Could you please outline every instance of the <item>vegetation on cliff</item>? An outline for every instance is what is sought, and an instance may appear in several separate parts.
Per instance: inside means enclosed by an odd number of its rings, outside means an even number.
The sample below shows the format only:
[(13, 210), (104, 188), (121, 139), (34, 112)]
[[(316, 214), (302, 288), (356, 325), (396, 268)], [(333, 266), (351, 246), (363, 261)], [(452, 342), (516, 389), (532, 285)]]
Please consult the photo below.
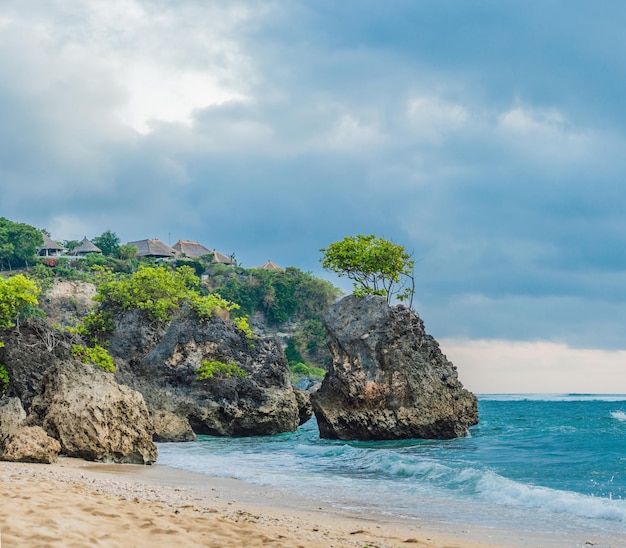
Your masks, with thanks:
[[(136, 258), (136, 247), (120, 245), (120, 238), (111, 229), (91, 239), (104, 252), (83, 257), (63, 256), (51, 259), (36, 256), (37, 247), (42, 245), (42, 231), (26, 225), (0, 218), (0, 267), (12, 268), (29, 267), (18, 276), (10, 271), (10, 295), (21, 298), (18, 309), (2, 307), (2, 282), (0, 282), (0, 326), (8, 326), (29, 315), (44, 316), (36, 301), (25, 302), (29, 290), (34, 296), (51, 288), (55, 280), (91, 282), (97, 287), (96, 300), (100, 305), (73, 327), (79, 334), (88, 335), (91, 344), (106, 342), (106, 335), (113, 327), (113, 316), (116, 312), (137, 309), (143, 310), (155, 322), (165, 322), (184, 307), (194, 310), (200, 318), (208, 319), (214, 314), (227, 316), (252, 339), (248, 318), (254, 314), (256, 325), (267, 326), (269, 334), (277, 332), (289, 333), (287, 340), (287, 357), (292, 367), (302, 363), (305, 367), (326, 366), (330, 361), (322, 319), (324, 313), (342, 292), (327, 281), (293, 267), (282, 270), (268, 270), (211, 263), (211, 255), (190, 259), (184, 257), (171, 261), (158, 262), (151, 258)], [(81, 242), (68, 240), (58, 243), (68, 250)]]

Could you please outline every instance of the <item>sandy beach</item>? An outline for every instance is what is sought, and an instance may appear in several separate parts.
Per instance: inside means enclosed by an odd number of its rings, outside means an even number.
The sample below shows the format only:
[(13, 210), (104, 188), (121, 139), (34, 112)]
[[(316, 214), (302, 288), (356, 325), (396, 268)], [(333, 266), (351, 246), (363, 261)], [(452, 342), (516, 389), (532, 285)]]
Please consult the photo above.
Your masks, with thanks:
[(513, 531), (469, 529), (403, 520), (398, 518), (339, 510), (314, 501), (238, 481), (184, 472), (157, 465), (153, 466), (118, 465), (94, 463), (63, 457), (55, 465), (42, 465), (0, 462), (0, 531), (2, 547), (27, 546), (73, 546), (142, 547), (171, 546), (246, 547), (267, 546), (302, 547), (396, 547), (400, 546), (476, 548), (490, 546), (569, 546), (602, 545), (585, 539), (539, 538)]

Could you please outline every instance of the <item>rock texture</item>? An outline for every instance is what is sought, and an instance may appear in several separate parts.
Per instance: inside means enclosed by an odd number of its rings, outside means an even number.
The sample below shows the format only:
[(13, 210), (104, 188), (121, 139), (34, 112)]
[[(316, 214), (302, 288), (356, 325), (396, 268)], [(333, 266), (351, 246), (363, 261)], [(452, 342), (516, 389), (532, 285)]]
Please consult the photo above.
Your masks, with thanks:
[(147, 408), (141, 394), (117, 383), (112, 375), (97, 367), (83, 364), (73, 359), (52, 366), (44, 373), (42, 381), (43, 391), (33, 401), (27, 423), (31, 425), (39, 425), (51, 436), (60, 441), (63, 454), (89, 460), (107, 462), (150, 464), (156, 461), (158, 451), (152, 441), (153, 427)]
[(37, 426), (23, 426), (0, 436), (0, 460), (16, 462), (30, 462), (50, 464), (57, 461), (61, 448), (59, 442), (51, 437), (41, 428)]
[(28, 412), (33, 399), (39, 392), (44, 372), (50, 367), (63, 361), (71, 359), (71, 347), (73, 343), (81, 343), (80, 338), (68, 332), (55, 329), (46, 324), (43, 320), (32, 319), (22, 323), (19, 328), (0, 330), (0, 338), (5, 344), (0, 349), (0, 361), (6, 368), (9, 374), (10, 381), (7, 396), (19, 398), (24, 408)]
[(3, 397), (0, 401), (0, 460), (19, 462), (51, 463), (56, 461), (60, 452), (60, 445), (57, 440), (51, 438), (42, 428), (35, 426), (24, 426), (23, 423), (26, 418), (26, 414), (19, 399)]
[(390, 307), (382, 297), (369, 296), (357, 298), (351, 295), (334, 304), (327, 313), (325, 320), (333, 362), (319, 390), (311, 397), (321, 436), (325, 438), (376, 440), (411, 438), (445, 439), (464, 436), (468, 428), (478, 422), (477, 401), (475, 396), (463, 388), (458, 378), (456, 368), (442, 353), (436, 340), (425, 332), (423, 321), (403, 305)]
[[(160, 332), (136, 312), (118, 318), (116, 328), (110, 340), (109, 349), (112, 355), (124, 360), (118, 367), (115, 378), (142, 393), (150, 409), (168, 411), (186, 419), (197, 434), (232, 436), (269, 435), (296, 430), (300, 421), (300, 410), (290, 379), (289, 367), (281, 347), (275, 339), (259, 337), (249, 340), (244, 333), (229, 322), (214, 316), (210, 322), (200, 322), (193, 312), (184, 311)], [(204, 360), (235, 364), (245, 372), (245, 377), (216, 375), (208, 380), (197, 380), (197, 371)]]
[(310, 395), (307, 391), (294, 387), (294, 391), (299, 411), (299, 425), (303, 424), (310, 420), (313, 415), (313, 408), (311, 402)]
[(155, 410), (151, 415), (154, 427), (153, 441), (158, 442), (187, 442), (196, 440), (196, 436), (189, 423), (186, 419), (169, 411), (163, 410)]

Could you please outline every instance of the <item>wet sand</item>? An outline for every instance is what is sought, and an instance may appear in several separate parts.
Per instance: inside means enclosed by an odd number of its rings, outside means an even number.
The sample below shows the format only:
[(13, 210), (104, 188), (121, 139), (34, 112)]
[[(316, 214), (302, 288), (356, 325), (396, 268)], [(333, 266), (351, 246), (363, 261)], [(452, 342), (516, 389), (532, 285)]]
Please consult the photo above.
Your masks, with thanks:
[[(157, 465), (151, 466), (102, 464), (62, 457), (57, 464), (45, 465), (0, 462), (0, 547), (5, 548), (20, 546), (78, 547), (83, 546), (130, 547), (190, 546), (225, 547), (360, 547), (381, 548), (401, 546), (475, 548), (490, 546), (590, 546), (591, 540), (557, 536), (538, 536), (514, 531), (459, 527), (339, 509), (302, 497), (233, 480), (185, 472)], [(619, 546), (618, 542), (603, 544), (595, 541), (594, 546)]]

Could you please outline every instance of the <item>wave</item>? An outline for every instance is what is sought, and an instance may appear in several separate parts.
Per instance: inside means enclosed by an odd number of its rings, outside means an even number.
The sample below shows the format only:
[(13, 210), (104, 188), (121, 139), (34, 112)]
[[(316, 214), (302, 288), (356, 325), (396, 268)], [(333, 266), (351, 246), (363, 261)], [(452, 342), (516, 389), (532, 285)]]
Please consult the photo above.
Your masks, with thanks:
[(525, 393), (521, 394), (477, 394), (479, 401), (501, 401), (505, 402), (514, 401), (540, 401), (557, 402), (594, 401), (615, 402), (626, 401), (626, 394), (588, 394), (566, 393)]
[(606, 498), (522, 483), (505, 477), (492, 470), (469, 466), (459, 463), (450, 463), (402, 452), (391, 452), (371, 450), (360, 451), (344, 446), (343, 462), (345, 466), (355, 474), (354, 481), (381, 479), (381, 490), (392, 488), (412, 491), (414, 495), (422, 496), (436, 492), (447, 497), (477, 499), (487, 503), (512, 508), (537, 510), (543, 513), (563, 514), (574, 517), (599, 519), (626, 523), (626, 500)]
[(617, 420), (622, 422), (626, 421), (626, 414), (624, 411), (618, 410), (619, 411), (614, 411), (610, 413), (611, 417)]

